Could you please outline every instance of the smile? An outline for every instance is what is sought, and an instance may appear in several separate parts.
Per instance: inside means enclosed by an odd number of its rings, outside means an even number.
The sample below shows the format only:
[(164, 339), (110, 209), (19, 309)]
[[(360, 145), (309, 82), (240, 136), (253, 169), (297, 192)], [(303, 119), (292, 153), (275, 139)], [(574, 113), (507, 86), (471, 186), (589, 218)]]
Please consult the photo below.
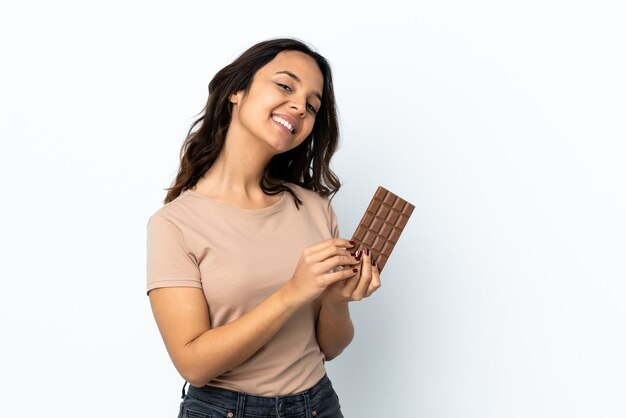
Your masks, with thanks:
[(296, 132), (295, 131), (293, 127), (289, 122), (282, 118), (278, 116), (272, 115), (272, 119), (276, 122), (281, 124), (287, 128), (292, 134)]

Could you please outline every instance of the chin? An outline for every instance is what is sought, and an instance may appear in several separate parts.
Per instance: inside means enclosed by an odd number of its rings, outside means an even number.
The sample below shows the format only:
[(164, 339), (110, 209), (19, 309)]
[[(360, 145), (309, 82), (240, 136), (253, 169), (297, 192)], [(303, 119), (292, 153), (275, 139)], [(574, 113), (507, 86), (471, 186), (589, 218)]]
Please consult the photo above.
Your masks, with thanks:
[(274, 143), (268, 143), (269, 147), (273, 150), (274, 154), (280, 154), (284, 153), (293, 149), (297, 146), (292, 143), (278, 142)]

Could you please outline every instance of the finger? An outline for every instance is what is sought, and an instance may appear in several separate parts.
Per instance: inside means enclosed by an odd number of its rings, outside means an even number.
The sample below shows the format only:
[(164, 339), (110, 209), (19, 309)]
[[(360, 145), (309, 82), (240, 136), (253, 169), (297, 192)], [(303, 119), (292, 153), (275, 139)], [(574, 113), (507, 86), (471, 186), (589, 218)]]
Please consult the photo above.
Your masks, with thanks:
[(314, 266), (313, 267), (313, 272), (320, 273), (335, 269), (341, 267), (348, 269), (354, 266), (358, 266), (359, 262), (355, 257), (349, 256), (341, 256), (337, 255), (326, 260)]
[(327, 271), (339, 266), (351, 266), (359, 263), (355, 256), (345, 250), (336, 247), (332, 247), (326, 250), (323, 250), (309, 257), (307, 261), (312, 264), (319, 263), (319, 271)]
[(326, 247), (332, 246), (344, 248), (349, 248), (354, 247), (355, 243), (349, 240), (338, 238), (334, 238), (332, 239), (325, 240), (306, 248), (308, 249), (305, 249), (311, 253), (315, 253), (322, 249)]
[(368, 288), (366, 295), (366, 297), (368, 297), (381, 287), (381, 285), (380, 274), (376, 263), (372, 267), (372, 279)]
[(345, 282), (342, 293), (346, 298), (350, 298), (352, 294), (356, 288), (359, 282), (361, 274), (362, 266), (362, 250), (357, 251), (355, 259), (359, 264), (352, 267), (357, 269), (357, 273), (351, 278)]
[(361, 272), (359, 282), (355, 290), (353, 291), (352, 296), (354, 300), (360, 300), (367, 296), (366, 295), (372, 279), (372, 275), (371, 254), (369, 248), (365, 248), (365, 250), (363, 253), (363, 258), (361, 268)]
[(332, 246), (325, 246), (320, 248), (316, 251), (312, 251), (309, 247), (305, 256), (311, 262), (321, 262), (329, 258), (337, 255), (348, 256), (352, 254), (351, 252), (343, 248), (336, 246), (330, 245)]
[(344, 280), (349, 280), (358, 274), (358, 269), (354, 268), (348, 268), (331, 273), (327, 273), (322, 276), (322, 284), (326, 287), (336, 282)]

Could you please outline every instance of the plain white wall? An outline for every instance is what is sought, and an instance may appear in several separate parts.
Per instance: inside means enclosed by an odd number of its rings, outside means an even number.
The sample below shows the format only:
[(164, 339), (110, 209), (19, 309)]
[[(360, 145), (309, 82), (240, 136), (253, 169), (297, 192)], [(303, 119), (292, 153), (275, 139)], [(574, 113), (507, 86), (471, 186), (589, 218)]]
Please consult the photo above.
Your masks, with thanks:
[(349, 238), (376, 186), (383, 185), (417, 205), (413, 215), (383, 275), (384, 286), (374, 297), (351, 306), (357, 333), (353, 344), (327, 366), (347, 417), (626, 417), (625, 301), (626, 193), (624, 12), (618, 1), (571, 2), (550, 0), (518, 2), (477, 1), (403, 2), (393, 0), (371, 7), (362, 2), (111, 2), (26, 1), (0, 7), (1, 70), (0, 87), (2, 286), (0, 292), (0, 416), (173, 417), (177, 412), (182, 381), (172, 366), (156, 328), (145, 292), (145, 228), (148, 216), (158, 208), (176, 171), (180, 146), (194, 116), (203, 108), (211, 76), (255, 42), (275, 36), (295, 36), (312, 43), (333, 65), (342, 129), (342, 145), (332, 165), (345, 185), (334, 200), (342, 235)]

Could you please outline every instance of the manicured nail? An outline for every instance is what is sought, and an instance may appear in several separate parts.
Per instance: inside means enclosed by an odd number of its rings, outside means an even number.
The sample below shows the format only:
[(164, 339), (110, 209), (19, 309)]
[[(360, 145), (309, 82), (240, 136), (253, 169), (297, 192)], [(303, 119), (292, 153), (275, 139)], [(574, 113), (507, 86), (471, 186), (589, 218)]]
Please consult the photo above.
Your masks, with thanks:
[(357, 273), (359, 271), (357, 269), (353, 269), (353, 273)]
[(349, 254), (354, 257), (356, 257), (356, 253), (352, 252)]
[(362, 251), (363, 250), (358, 250), (356, 254), (356, 257), (359, 258), (361, 257)]
[(355, 242), (351, 240), (349, 241), (352, 246), (356, 245), (355, 244)]
[(372, 266), (375, 266), (377, 263), (373, 258), (371, 261)]
[(369, 248), (366, 248), (365, 253), (366, 256), (369, 256), (370, 255), (370, 251)]

